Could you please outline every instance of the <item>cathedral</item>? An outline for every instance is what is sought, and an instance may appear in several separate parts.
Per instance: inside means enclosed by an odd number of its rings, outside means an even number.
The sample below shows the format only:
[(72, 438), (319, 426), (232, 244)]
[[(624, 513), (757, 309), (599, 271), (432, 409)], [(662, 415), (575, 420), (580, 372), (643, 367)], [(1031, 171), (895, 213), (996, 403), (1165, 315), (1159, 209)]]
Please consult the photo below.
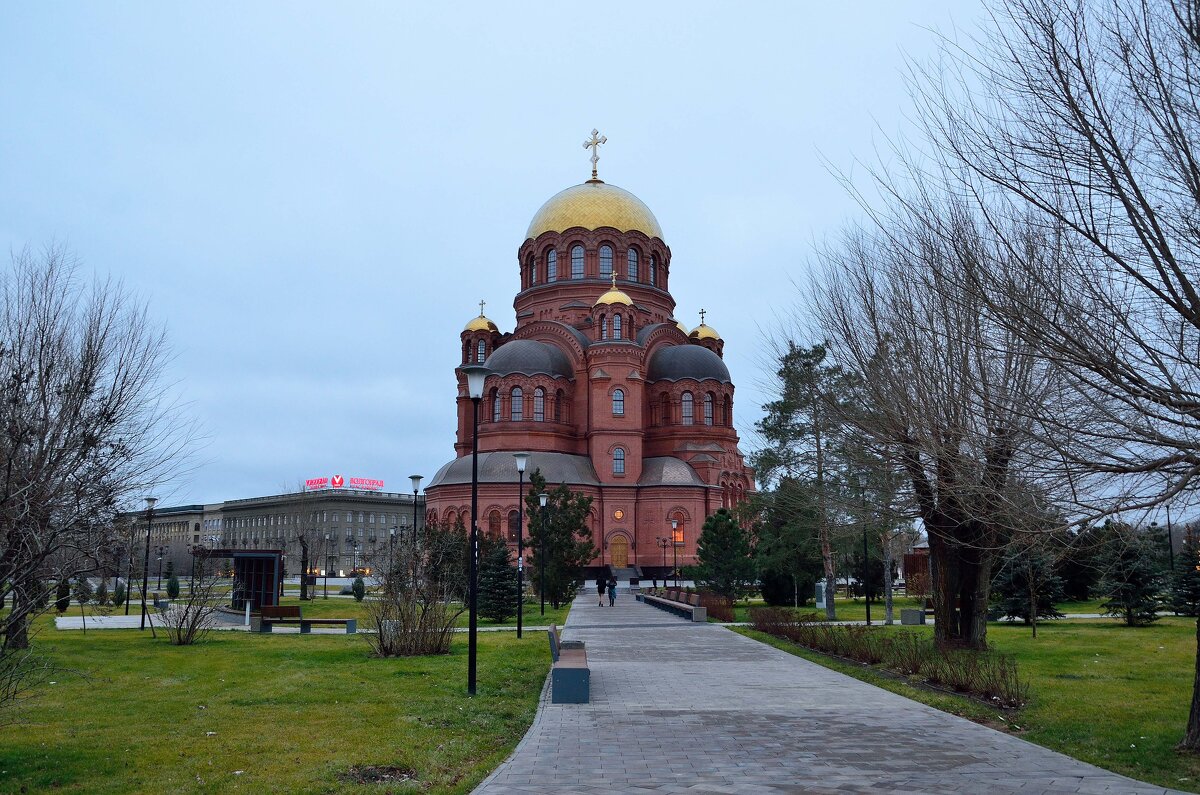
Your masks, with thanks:
[[(592, 179), (554, 194), (534, 215), (516, 257), (521, 288), (515, 296), (516, 328), (504, 333), (480, 311), (461, 331), (461, 365), (482, 364), (489, 369), (479, 410), (479, 531), (516, 542), (518, 515), (518, 467), (513, 452), (531, 453), (525, 477), (538, 469), (551, 487), (561, 484), (592, 497), (591, 529), (599, 554), (591, 566), (631, 570), (625, 576), (662, 577), (665, 569), (694, 563), (698, 531), (708, 514), (740, 503), (753, 488), (753, 471), (745, 465), (733, 421), (734, 387), (723, 359), (724, 341), (700, 311), (700, 325), (690, 330), (677, 319), (670, 287), (674, 272), (670, 251), (654, 213), (632, 193), (597, 178), (597, 147), (605, 141), (594, 133), (584, 146), (592, 149)], [(470, 522), (472, 408), (464, 373), (456, 367), (458, 423), (454, 460), (441, 467), (425, 491), (428, 520)]]

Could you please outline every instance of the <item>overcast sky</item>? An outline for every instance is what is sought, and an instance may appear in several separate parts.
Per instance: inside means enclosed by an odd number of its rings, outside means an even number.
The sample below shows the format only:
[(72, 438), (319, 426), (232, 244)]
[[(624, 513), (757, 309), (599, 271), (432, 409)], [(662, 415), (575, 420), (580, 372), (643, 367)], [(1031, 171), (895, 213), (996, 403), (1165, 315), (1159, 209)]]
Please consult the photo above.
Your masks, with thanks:
[(803, 278), (813, 244), (837, 232), (856, 210), (822, 160), (848, 170), (906, 128), (905, 60), (930, 58), (938, 32), (973, 28), (981, 16), (977, 0), (718, 4), (684, 3), (425, 4), (5, 3), (0, 9), (0, 243), (9, 249), (63, 242), (96, 274), (117, 276), (165, 324), (175, 355), (168, 375), (204, 432), (195, 469), (164, 496), (169, 503), (208, 502), (278, 493), (309, 477), (340, 474), (384, 479), (389, 490), (407, 490), (411, 472), (430, 476), (453, 455), (455, 367), (461, 328), (487, 299), (487, 314), (506, 332), (514, 328), (513, 298), (519, 286), (516, 254), (530, 218), (547, 198), (591, 174), (583, 141), (595, 126), (609, 141), (600, 151), (600, 178), (636, 193), (656, 214), (672, 252), (672, 289), (679, 319), (694, 327), (701, 307), (726, 341), (725, 357), (737, 386), (735, 416), (748, 454), (764, 401), (764, 332), (802, 300), (792, 281)]

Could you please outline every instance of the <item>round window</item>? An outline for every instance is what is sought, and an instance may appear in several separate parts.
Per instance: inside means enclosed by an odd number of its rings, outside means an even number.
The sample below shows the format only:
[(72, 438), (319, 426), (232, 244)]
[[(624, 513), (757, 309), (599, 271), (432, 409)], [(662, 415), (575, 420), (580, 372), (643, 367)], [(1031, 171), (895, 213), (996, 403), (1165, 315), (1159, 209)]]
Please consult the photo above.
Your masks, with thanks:
[(622, 520), (624, 517), (624, 511), (620, 509), (616, 509), (613, 514), (614, 519), (618, 521)]

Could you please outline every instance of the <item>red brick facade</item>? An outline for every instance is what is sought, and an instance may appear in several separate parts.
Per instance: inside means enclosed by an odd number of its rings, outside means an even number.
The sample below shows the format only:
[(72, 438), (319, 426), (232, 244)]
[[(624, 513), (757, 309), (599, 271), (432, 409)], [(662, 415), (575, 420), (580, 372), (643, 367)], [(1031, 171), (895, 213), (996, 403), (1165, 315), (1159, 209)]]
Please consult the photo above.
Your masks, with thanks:
[[(639, 566), (648, 577), (677, 555), (680, 565), (694, 562), (696, 536), (704, 519), (718, 508), (739, 503), (753, 487), (753, 474), (743, 461), (733, 423), (733, 387), (723, 362), (723, 342), (711, 327), (702, 324), (688, 336), (674, 318), (675, 302), (668, 290), (672, 254), (663, 240), (640, 229), (619, 230), (613, 226), (545, 231), (525, 241), (518, 250), (519, 291), (514, 301), (518, 326), (505, 334), (480, 315), (462, 333), (461, 364), (484, 362), (491, 370), (479, 408), (479, 526), (482, 533), (499, 532), (512, 539), (519, 490), (513, 452), (531, 452), (528, 473), (540, 468), (552, 486), (561, 482), (593, 498), (592, 531), (601, 555), (592, 563)], [(470, 520), (471, 403), (462, 371), (456, 368), (458, 391), (457, 458), (441, 468), (426, 490), (428, 517)], [(587, 183), (619, 211), (624, 192), (596, 181)], [(683, 536), (675, 551), (659, 542), (671, 535), (670, 520), (677, 519)], [(582, 276), (577, 265), (579, 247), (583, 253)]]

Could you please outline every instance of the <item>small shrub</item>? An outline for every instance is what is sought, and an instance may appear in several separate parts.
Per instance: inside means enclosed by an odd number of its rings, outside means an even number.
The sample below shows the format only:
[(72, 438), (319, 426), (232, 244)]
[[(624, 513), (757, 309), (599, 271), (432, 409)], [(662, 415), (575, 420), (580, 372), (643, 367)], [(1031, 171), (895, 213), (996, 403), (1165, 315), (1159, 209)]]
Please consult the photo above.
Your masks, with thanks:
[(109, 594), (107, 584), (105, 579), (101, 578), (100, 582), (94, 593), (94, 600), (98, 606), (102, 606), (107, 605), (109, 598)]
[(173, 600), (179, 598), (180, 594), (180, 584), (177, 576), (173, 572), (168, 579), (166, 589), (168, 598)]
[(357, 576), (353, 583), (351, 591), (356, 602), (362, 602), (365, 597), (366, 591), (364, 580), (361, 576)]
[(121, 607), (125, 602), (127, 595), (127, 589), (125, 584), (119, 580), (118, 580), (113, 590), (112, 598), (112, 602), (115, 607)]
[(706, 590), (699, 591), (701, 606), (706, 608), (708, 616), (722, 622), (731, 622), (735, 619), (732, 599)]

